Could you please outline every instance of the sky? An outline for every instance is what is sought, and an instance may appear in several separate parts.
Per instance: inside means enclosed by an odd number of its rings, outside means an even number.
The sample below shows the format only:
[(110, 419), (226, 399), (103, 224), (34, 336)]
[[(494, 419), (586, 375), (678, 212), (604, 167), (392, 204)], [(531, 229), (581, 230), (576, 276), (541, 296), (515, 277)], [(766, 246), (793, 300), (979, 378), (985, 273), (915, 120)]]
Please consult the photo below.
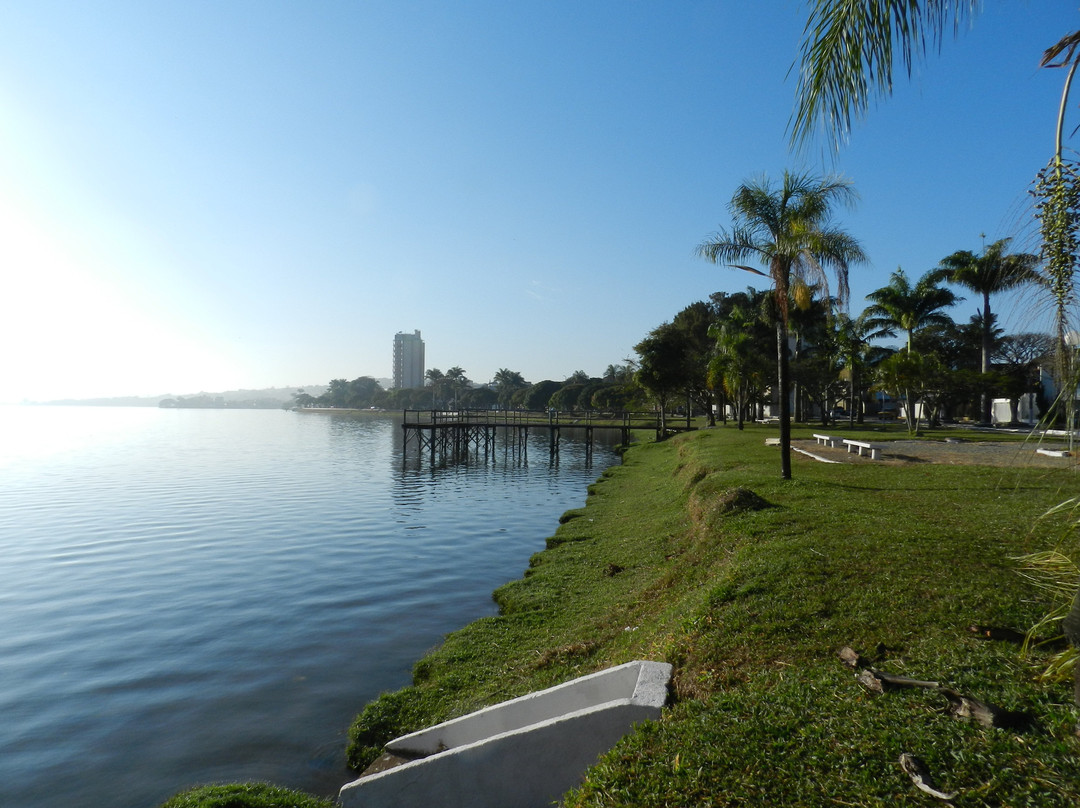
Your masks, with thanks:
[[(817, 144), (793, 154), (788, 139), (806, 5), (798, 0), (352, 0), (131, 0), (7, 0), (0, 13), (0, 403), (325, 384), (332, 378), (390, 377), (394, 333), (421, 330), (429, 368), (461, 367), (477, 383), (508, 367), (532, 382), (603, 370), (634, 356), (633, 345), (689, 304), (760, 282), (754, 275), (703, 261), (695, 248), (730, 220), (727, 203), (740, 183), (786, 170), (844, 174), (861, 195), (857, 208), (839, 212), (836, 223), (859, 239), (871, 260), (851, 271), (853, 314), (899, 265), (915, 279), (952, 252), (1012, 236), (1014, 251), (1036, 251), (1028, 192), (1035, 174), (1051, 157), (1064, 72), (1037, 67), (1043, 50), (1080, 25), (1077, 0), (995, 0), (966, 28), (897, 83), (892, 98), (876, 103), (835, 158)], [(1042, 327), (1031, 300), (994, 303), (1009, 333)], [(951, 315), (965, 321), (978, 305), (971, 294)], [(1080, 124), (1074, 101), (1065, 129)]]

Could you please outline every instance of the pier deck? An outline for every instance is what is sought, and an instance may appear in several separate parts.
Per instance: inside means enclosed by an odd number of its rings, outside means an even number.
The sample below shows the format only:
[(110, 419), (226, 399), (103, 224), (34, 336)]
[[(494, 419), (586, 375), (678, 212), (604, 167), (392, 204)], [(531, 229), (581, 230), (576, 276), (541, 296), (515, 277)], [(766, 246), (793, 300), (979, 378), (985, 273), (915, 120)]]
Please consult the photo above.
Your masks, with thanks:
[[(652, 430), (658, 439), (663, 438), (659, 414), (654, 412), (580, 412), (460, 409), (456, 410), (404, 410), (402, 423), (406, 450), (412, 442), (418, 445), (422, 454), (427, 451), (433, 464), (438, 459), (466, 457), (472, 452), (494, 457), (495, 437), (501, 429), (514, 446), (525, 447), (530, 430), (548, 431), (552, 456), (557, 455), (562, 429), (583, 430), (587, 453), (591, 451), (596, 431), (617, 432), (621, 443), (628, 444), (633, 430)], [(666, 428), (668, 432), (689, 430), (689, 424), (676, 426), (669, 422)]]

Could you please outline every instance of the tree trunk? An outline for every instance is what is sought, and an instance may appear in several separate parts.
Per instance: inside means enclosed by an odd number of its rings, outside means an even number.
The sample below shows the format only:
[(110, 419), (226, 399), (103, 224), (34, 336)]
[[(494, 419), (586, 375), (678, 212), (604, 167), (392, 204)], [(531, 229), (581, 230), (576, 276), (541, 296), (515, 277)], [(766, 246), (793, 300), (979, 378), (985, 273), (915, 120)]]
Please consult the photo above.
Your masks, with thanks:
[(988, 424), (992, 423), (992, 400), (990, 392), (987, 388), (987, 376), (990, 371), (990, 358), (992, 350), (992, 325), (988, 292), (983, 292), (982, 350), (981, 361), (981, 373), (983, 377), (983, 388), (981, 398), (981, 419), (983, 423)]
[(905, 411), (909, 435), (915, 436), (918, 432), (919, 420), (916, 414), (916, 404), (913, 403), (911, 391), (912, 390), (908, 389), (904, 391), (905, 393)]
[(849, 410), (848, 414), (849, 418), (849, 428), (853, 427), (855, 423), (856, 413), (856, 379), (855, 358), (852, 354), (849, 367)]
[(791, 479), (790, 434), (790, 407), (789, 394), (790, 388), (787, 328), (781, 317), (777, 325), (779, 416), (781, 461), (781, 477), (786, 480)]

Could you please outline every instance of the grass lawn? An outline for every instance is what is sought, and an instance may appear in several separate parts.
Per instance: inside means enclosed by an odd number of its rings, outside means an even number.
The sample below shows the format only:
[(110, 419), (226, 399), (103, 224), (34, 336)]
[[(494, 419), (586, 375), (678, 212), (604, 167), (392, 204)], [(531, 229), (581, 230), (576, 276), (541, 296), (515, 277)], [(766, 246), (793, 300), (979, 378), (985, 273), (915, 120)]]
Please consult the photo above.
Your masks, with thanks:
[[(1045, 598), (1018, 574), (1011, 556), (1056, 546), (1077, 546), (1066, 525), (1038, 517), (1076, 490), (1074, 471), (938, 465), (825, 465), (795, 455), (793, 481), (780, 481), (778, 449), (763, 444), (776, 428), (728, 426), (635, 447), (592, 486), (586, 507), (570, 512), (522, 578), (496, 591), (502, 614), (469, 625), (416, 665), (413, 686), (372, 703), (354, 726), (349, 756), (360, 767), (395, 735), (637, 657), (674, 663), (673, 704), (662, 719), (631, 734), (590, 771), (584, 785), (566, 798), (569, 805), (924, 805), (935, 800), (916, 789), (897, 761), (904, 751), (924, 760), (941, 790), (958, 792), (954, 805), (1080, 805), (1080, 748), (1070, 684), (1036, 680), (1044, 650), (1025, 658), (1016, 644), (980, 638), (971, 625), (1026, 629), (1049, 609)], [(888, 672), (941, 682), (968, 696), (1031, 716), (1031, 726), (1022, 731), (985, 727), (946, 715), (946, 699), (932, 691), (912, 688), (871, 695), (836, 655), (848, 644)], [(749, 488), (769, 505), (759, 510), (726, 510), (732, 488)], [(795, 437), (811, 437), (814, 427), (794, 430)]]

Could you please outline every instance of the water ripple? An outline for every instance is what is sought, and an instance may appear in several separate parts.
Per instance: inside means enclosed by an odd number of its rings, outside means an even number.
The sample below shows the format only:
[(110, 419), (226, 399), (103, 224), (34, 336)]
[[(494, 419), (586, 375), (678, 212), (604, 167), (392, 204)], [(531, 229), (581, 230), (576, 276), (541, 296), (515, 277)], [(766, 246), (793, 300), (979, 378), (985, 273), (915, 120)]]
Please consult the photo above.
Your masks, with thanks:
[(0, 594), (0, 715), (0, 805), (52, 808), (74, 804), (121, 808), (146, 808), (195, 781), (265, 779), (329, 795), (348, 777), (341, 767), (342, 733), (356, 710), (381, 690), (403, 686), (415, 659), (453, 628), (494, 611), (490, 591), (520, 574), (564, 510), (583, 503), (586, 486), (615, 455), (599, 447), (592, 466), (580, 446), (568, 442), (554, 466), (541, 440), (525, 463), (503, 452), (494, 464), (431, 469), (403, 457), (400, 422), (267, 412), (54, 408), (5, 408), (0, 419), (0, 445), (9, 438), (0, 466), (0, 552), (4, 573)]

